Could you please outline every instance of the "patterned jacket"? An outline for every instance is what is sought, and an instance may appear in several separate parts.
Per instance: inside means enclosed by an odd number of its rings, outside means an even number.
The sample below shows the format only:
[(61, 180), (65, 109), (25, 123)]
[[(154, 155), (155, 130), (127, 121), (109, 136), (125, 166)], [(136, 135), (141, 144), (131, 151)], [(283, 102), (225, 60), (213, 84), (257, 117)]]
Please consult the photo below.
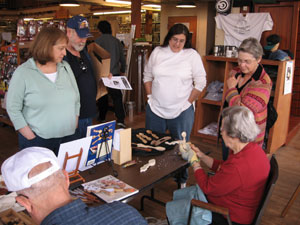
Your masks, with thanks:
[(270, 78), (261, 65), (259, 65), (257, 69), (253, 75), (251, 79), (242, 89), (239, 93), (237, 88), (232, 88), (227, 90), (225, 97), (228, 106), (232, 106), (237, 105), (244, 106), (250, 109), (253, 113), (255, 117), (255, 121), (261, 130), (260, 134), (257, 137), (255, 142), (262, 146), (264, 139), (266, 126), (267, 114), (267, 105), (269, 101), (272, 86), (272, 82)]

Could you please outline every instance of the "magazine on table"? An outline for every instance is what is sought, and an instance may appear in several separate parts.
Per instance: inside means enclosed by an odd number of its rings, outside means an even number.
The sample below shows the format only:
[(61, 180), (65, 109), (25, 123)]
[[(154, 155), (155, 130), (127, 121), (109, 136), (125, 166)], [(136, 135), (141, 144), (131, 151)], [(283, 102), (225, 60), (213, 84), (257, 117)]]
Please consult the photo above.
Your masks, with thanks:
[(82, 185), (85, 191), (94, 193), (97, 196), (103, 200), (108, 203), (110, 203), (114, 201), (120, 201), (139, 192), (139, 190), (114, 177), (110, 175), (109, 175), (83, 184)]

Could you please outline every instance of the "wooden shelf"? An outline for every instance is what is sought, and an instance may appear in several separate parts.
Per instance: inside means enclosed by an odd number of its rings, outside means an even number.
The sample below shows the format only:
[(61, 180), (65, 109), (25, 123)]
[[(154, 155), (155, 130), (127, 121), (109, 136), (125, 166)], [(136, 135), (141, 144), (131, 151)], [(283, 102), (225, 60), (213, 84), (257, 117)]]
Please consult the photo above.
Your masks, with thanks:
[(215, 101), (206, 99), (202, 98), (204, 99), (201, 99), (201, 103), (203, 103), (213, 105), (221, 106), (222, 105), (222, 101)]
[[(286, 61), (261, 60), (261, 64), (264, 66), (273, 66), (276, 68), (277, 72), (276, 82), (273, 83), (276, 89), (271, 91), (271, 95), (273, 98), (273, 104), (278, 114), (278, 118), (276, 122), (269, 132), (267, 147), (266, 152), (273, 153), (280, 147), (286, 143), (287, 138), (291, 101), (291, 94), (283, 95), (286, 65)], [(193, 135), (200, 137), (204, 140), (217, 142), (217, 137), (211, 135), (199, 134), (198, 130), (204, 127), (210, 123), (218, 120), (220, 113), (222, 102), (209, 100), (203, 98), (206, 91), (205, 88), (200, 96), (196, 105), (194, 126), (193, 131)], [(211, 55), (203, 57), (203, 62), (207, 75), (207, 85), (216, 80), (222, 82), (226, 81), (231, 70), (238, 65), (237, 62), (237, 58), (229, 58), (221, 56), (213, 56)], [(223, 102), (225, 99), (225, 93), (227, 88), (224, 85), (223, 94)]]

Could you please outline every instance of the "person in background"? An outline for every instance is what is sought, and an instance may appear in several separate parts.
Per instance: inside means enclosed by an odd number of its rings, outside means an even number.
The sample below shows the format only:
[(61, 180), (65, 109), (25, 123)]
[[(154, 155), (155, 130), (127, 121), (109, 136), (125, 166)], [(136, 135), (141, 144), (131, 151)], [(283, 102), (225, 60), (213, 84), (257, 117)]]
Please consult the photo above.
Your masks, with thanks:
[[(126, 67), (126, 61), (124, 56), (123, 47), (120, 41), (112, 35), (112, 31), (111, 26), (109, 22), (104, 20), (98, 23), (98, 28), (100, 33), (100, 37), (99, 37), (94, 41), (110, 53), (111, 60), (110, 67), (110, 73), (114, 76), (124, 76), (125, 71)], [(102, 97), (98, 100), (99, 116), (99, 121), (105, 121), (106, 114), (108, 109), (108, 95), (112, 98), (114, 107), (115, 114), (117, 118), (117, 126), (120, 128), (124, 128), (126, 127), (124, 123), (125, 115), (124, 105), (123, 103), (121, 90), (117, 89), (108, 88), (108, 94)]]
[(135, 209), (128, 205), (117, 201), (109, 204), (105, 204), (95, 207), (89, 207), (79, 199), (73, 201), (69, 192), (69, 180), (68, 173), (60, 168), (58, 160), (56, 156), (49, 149), (37, 147), (29, 147), (17, 153), (4, 161), (1, 168), (1, 172), (5, 183), (9, 191), (16, 191), (17, 195), (16, 200), (20, 205), (24, 206), (36, 224), (49, 225), (81, 225), (93, 224), (98, 225), (102, 224), (109, 225), (133, 225), (131, 224), (143, 225), (147, 224), (144, 218)]
[[(263, 53), (262, 45), (254, 38), (248, 38), (243, 41), (238, 49), (238, 68), (236, 68), (231, 71), (227, 80), (227, 90), (225, 94), (225, 100), (223, 104), (223, 108), (229, 107), (237, 105), (248, 107), (253, 112), (256, 122), (260, 129), (260, 132), (257, 136), (255, 142), (262, 147), (264, 140), (267, 116), (267, 106), (270, 98), (270, 94), (272, 86), (272, 81), (260, 63)], [(226, 160), (228, 156), (229, 150), (224, 144), (224, 140), (222, 145), (223, 155), (223, 160)]]
[(278, 60), (282, 61), (291, 60), (293, 57), (292, 53), (288, 50), (287, 51), (281, 50), (279, 48), (280, 43), (281, 39), (279, 35), (275, 34), (272, 34), (266, 38), (267, 44), (268, 45), (264, 46), (265, 54), (263, 58), (273, 60)]
[[(205, 154), (198, 148), (193, 145), (190, 146), (197, 156), (198, 160), (191, 162), (194, 172), (194, 176), (200, 188), (206, 196), (209, 203), (228, 208), (230, 217), (234, 225), (245, 224), (251, 224), (254, 218), (264, 192), (270, 169), (270, 162), (262, 148), (255, 142), (256, 138), (260, 133), (259, 127), (256, 123), (254, 115), (251, 110), (243, 106), (232, 106), (224, 109), (222, 113), (222, 117), (221, 134), (225, 143), (231, 150), (228, 159), (224, 161), (214, 159)], [(227, 225), (227, 220), (221, 215), (216, 213), (212, 213), (212, 224)], [(215, 172), (215, 176), (208, 176), (202, 168), (201, 163), (203, 163)]]
[(91, 59), (87, 51), (86, 46), (86, 42), (88, 37), (90, 37), (88, 22), (84, 17), (77, 15), (68, 20), (67, 25), (67, 35), (69, 39), (66, 56), (64, 58), (70, 65), (73, 71), (78, 87), (80, 95), (80, 103), (81, 105), (79, 119), (77, 133), (79, 138), (86, 137), (87, 127), (92, 125), (92, 119), (96, 116), (97, 112), (96, 103), (97, 85), (92, 64)]
[(51, 28), (47, 27), (42, 29), (35, 38), (29, 51), (32, 57), (18, 67), (14, 73), (9, 86), (7, 98), (7, 111), (12, 122), (19, 135), (19, 150), (32, 146), (37, 146), (46, 147), (52, 150), (58, 155), (59, 144), (76, 139), (75, 131), (78, 124), (78, 120), (80, 105), (79, 91), (72, 71), (68, 63), (62, 60), (66, 54), (66, 50), (68, 39), (64, 32), (56, 28)]
[[(170, 29), (164, 40), (163, 45), (155, 48), (151, 54), (147, 64), (144, 70), (144, 77), (143, 79), (148, 100), (148, 104), (146, 107), (146, 128), (156, 132), (165, 133), (167, 128), (174, 139), (182, 139), (181, 132), (186, 131), (186, 140), (189, 140), (194, 121), (194, 108), (193, 104), (206, 84), (206, 73), (200, 56), (197, 51), (191, 48), (188, 28), (182, 24), (175, 24)], [(187, 177), (187, 173), (180, 181), (184, 188)]]

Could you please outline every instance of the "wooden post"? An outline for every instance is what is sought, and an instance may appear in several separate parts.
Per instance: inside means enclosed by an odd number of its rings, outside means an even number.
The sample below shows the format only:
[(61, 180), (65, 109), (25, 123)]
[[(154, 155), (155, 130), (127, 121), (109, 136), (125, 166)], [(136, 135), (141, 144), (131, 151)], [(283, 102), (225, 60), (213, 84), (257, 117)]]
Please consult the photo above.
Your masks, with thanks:
[(141, 0), (132, 0), (131, 9), (131, 24), (137, 25), (136, 26), (135, 37), (137, 38), (141, 37)]

